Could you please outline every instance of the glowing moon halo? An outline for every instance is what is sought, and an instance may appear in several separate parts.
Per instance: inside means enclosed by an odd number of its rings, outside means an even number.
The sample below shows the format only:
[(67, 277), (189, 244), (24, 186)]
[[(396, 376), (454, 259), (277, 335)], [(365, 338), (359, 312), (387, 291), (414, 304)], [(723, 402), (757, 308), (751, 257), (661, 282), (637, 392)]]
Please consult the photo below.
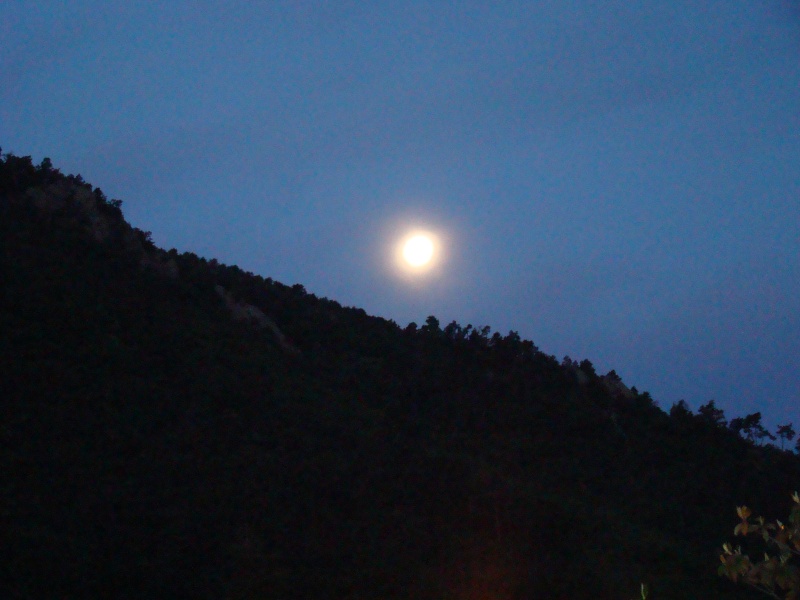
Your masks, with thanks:
[(391, 254), (395, 275), (413, 286), (419, 285), (428, 282), (442, 274), (442, 267), (446, 257), (444, 240), (441, 232), (427, 228), (400, 226), (395, 229), (392, 235), (394, 239)]
[(434, 252), (434, 244), (429, 236), (422, 234), (415, 234), (406, 240), (403, 245), (402, 254), (403, 258), (411, 267), (418, 268), (423, 267), (431, 262)]

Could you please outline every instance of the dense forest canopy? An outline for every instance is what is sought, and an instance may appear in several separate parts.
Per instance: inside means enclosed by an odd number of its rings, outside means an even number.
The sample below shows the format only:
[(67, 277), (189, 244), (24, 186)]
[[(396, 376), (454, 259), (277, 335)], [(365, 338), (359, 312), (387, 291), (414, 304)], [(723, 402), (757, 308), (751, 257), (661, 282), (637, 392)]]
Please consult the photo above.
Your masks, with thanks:
[(8, 598), (116, 597), (121, 598), (632, 598), (645, 581), (653, 598), (757, 598), (715, 574), (721, 545), (730, 536), (734, 506), (746, 504), (767, 515), (785, 515), (800, 474), (792, 423), (767, 432), (758, 413), (728, 419), (712, 400), (694, 413), (681, 401), (665, 413), (647, 393), (625, 385), (616, 373), (598, 374), (589, 360), (555, 359), (512, 331), (504, 335), (484, 326), (442, 324), (434, 317), (405, 327), (291, 286), (192, 254), (156, 248), (149, 235), (124, 221), (121, 204), (76, 176), (62, 174), (49, 162), (5, 154), (0, 161), (0, 332), (0, 380), (3, 384), (0, 505), (7, 540), (0, 585)]

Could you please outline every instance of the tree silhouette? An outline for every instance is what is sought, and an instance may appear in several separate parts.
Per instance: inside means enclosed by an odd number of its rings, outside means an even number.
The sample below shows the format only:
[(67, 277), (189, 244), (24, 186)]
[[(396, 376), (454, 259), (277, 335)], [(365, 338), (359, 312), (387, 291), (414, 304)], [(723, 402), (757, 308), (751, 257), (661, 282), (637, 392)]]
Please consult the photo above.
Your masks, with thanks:
[(762, 416), (760, 412), (756, 412), (743, 417), (739, 417), (732, 419), (729, 425), (731, 430), (743, 436), (749, 441), (755, 443), (762, 443), (765, 439), (774, 440), (777, 438), (763, 427), (761, 420)]
[(781, 449), (784, 449), (784, 442), (791, 442), (794, 438), (796, 433), (791, 422), (787, 424), (778, 426), (777, 433), (778, 436), (781, 440)]
[(698, 414), (702, 419), (715, 427), (719, 427), (724, 428), (727, 424), (724, 414), (724, 411), (715, 406), (715, 402), (712, 398), (707, 404), (703, 405), (698, 408)]

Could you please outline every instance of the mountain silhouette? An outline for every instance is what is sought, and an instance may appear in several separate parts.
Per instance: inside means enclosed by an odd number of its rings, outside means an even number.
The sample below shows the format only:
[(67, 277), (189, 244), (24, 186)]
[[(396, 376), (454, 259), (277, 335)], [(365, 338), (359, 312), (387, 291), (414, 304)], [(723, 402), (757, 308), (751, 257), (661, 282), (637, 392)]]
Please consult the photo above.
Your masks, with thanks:
[(2, 396), (0, 427), (0, 511), (4, 541), (0, 583), (3, 598), (439, 598), (466, 599), (581, 598), (630, 600), (645, 581), (656, 599), (760, 597), (716, 576), (719, 548), (732, 535), (736, 505), (746, 504), (767, 515), (784, 515), (800, 476), (799, 456), (764, 442), (753, 418), (731, 428), (712, 402), (696, 415), (682, 404), (665, 413), (649, 395), (623, 383), (615, 372), (599, 376), (589, 361), (557, 360), (514, 332), (495, 334), (487, 327), (441, 323), (434, 317), (407, 327), (217, 261), (154, 246), (149, 235), (124, 221), (121, 205), (78, 177), (62, 175), (50, 162), (5, 154), (0, 161), (0, 389)]

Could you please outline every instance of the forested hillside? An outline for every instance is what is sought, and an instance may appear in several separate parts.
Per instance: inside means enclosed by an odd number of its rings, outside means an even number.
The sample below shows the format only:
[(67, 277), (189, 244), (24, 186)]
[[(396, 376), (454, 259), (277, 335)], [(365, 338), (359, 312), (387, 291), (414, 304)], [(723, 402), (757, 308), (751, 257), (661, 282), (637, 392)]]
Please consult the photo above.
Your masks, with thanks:
[(75, 176), (64, 176), (46, 160), (37, 167), (29, 158), (4, 155), (0, 163), (0, 387), (0, 511), (3, 535), (0, 589), (4, 598), (355, 598), (474, 599), (581, 598), (631, 600), (646, 581), (653, 599), (760, 597), (717, 576), (721, 543), (731, 538), (737, 505), (748, 504), (764, 515), (785, 516), (800, 478), (800, 460), (795, 453), (764, 443), (770, 437), (754, 414), (727, 421), (711, 402), (696, 415), (680, 404), (668, 412), (613, 374), (598, 375), (589, 361), (556, 360), (516, 334), (435, 320), (405, 326), (213, 260), (154, 246), (148, 234), (125, 223), (120, 204)]

